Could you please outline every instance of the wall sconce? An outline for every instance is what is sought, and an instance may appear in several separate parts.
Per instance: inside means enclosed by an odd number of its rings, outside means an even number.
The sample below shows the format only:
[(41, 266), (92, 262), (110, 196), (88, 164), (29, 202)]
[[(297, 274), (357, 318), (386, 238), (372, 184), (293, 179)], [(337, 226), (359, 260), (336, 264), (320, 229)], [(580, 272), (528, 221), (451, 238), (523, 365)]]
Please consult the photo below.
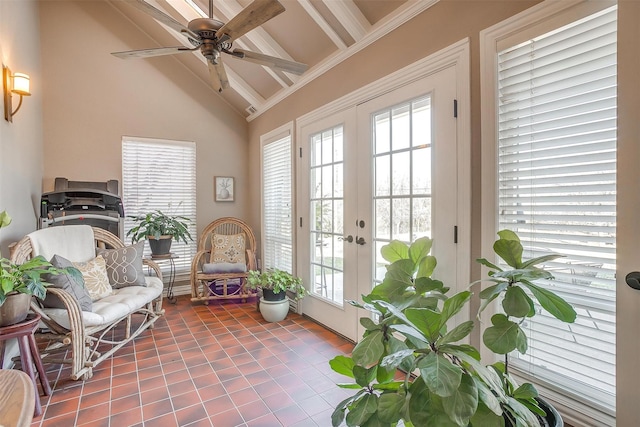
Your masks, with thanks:
[[(4, 103), (5, 120), (12, 122), (12, 118), (20, 108), (22, 104), (23, 96), (30, 96), (30, 78), (27, 74), (21, 73), (16, 73), (12, 74), (10, 68), (3, 65), (3, 81)], [(17, 94), (21, 97), (19, 103), (15, 110), (12, 109), (12, 97), (13, 93)]]

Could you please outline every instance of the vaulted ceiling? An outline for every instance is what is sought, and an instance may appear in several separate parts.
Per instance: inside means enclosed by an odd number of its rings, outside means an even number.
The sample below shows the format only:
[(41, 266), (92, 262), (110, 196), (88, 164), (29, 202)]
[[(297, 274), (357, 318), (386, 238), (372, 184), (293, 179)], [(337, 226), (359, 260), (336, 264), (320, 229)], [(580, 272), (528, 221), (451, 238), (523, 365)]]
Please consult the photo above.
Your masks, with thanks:
[[(221, 96), (233, 108), (250, 120), (268, 109), (298, 89), (434, 4), (438, 0), (280, 0), (286, 11), (234, 41), (233, 47), (307, 64), (310, 68), (301, 75), (296, 75), (238, 59), (226, 54), (222, 56), (230, 86), (220, 93), (211, 88), (211, 96)], [(123, 0), (109, 0), (111, 4), (155, 42), (155, 46), (129, 46), (130, 50), (185, 45), (185, 37), (167, 25), (162, 24), (146, 13)], [(193, 19), (209, 16), (209, 0), (144, 0), (149, 4), (185, 26)], [(213, 0), (212, 17), (226, 23), (249, 5), (252, 0)], [(206, 59), (197, 51), (172, 56), (206, 84), (210, 82)], [(130, 60), (147, 61), (152, 59), (135, 58)]]

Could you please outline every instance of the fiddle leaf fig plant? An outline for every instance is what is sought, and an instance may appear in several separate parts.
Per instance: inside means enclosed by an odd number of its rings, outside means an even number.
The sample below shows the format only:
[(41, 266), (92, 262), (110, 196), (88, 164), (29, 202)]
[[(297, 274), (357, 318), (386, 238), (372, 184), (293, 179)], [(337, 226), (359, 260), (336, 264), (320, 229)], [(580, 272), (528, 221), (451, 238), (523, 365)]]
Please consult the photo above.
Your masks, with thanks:
[(531, 384), (518, 385), (508, 372), (507, 354), (514, 350), (527, 352), (527, 338), (521, 325), (524, 320), (535, 315), (538, 305), (564, 322), (575, 321), (575, 310), (541, 283), (553, 277), (541, 265), (559, 256), (553, 255), (522, 261), (523, 249), (517, 234), (504, 229), (494, 245), (494, 251), (509, 267), (504, 269), (483, 258), (477, 261), (490, 268), (489, 280), (494, 284), (480, 293), (482, 303), (478, 315), (496, 300), (503, 310), (493, 315), (483, 338), (485, 345), (497, 355), (505, 355), (505, 360), (487, 366), (481, 361), (480, 352), (466, 342), (476, 323), (470, 320), (451, 326), (455, 316), (467, 309), (473, 293), (468, 289), (448, 297), (449, 288), (440, 281), (431, 277), (437, 265), (436, 259), (430, 254), (432, 242), (429, 238), (419, 238), (410, 245), (395, 240), (381, 248), (381, 254), (388, 263), (384, 280), (359, 302), (347, 302), (372, 314), (359, 320), (366, 330), (350, 356), (340, 355), (329, 361), (333, 370), (351, 379), (339, 387), (356, 390), (354, 394), (338, 404), (332, 415), (332, 426), (393, 426), (402, 421), (405, 426), (451, 426), (502, 427), (506, 425), (538, 427), (545, 412), (540, 406), (537, 392)]

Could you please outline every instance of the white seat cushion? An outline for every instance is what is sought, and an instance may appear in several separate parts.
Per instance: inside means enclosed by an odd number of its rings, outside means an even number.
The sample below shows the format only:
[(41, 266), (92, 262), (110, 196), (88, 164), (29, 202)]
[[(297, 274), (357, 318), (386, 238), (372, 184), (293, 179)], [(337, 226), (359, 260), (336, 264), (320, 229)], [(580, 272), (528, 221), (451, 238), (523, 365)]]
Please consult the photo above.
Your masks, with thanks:
[[(141, 308), (161, 295), (163, 290), (163, 284), (161, 280), (156, 277), (146, 277), (147, 286), (130, 286), (119, 289), (115, 289), (111, 295), (93, 302), (93, 312), (82, 311), (84, 327), (89, 327), (100, 326), (110, 324), (122, 317)], [(66, 309), (45, 308), (43, 311), (55, 321), (62, 326), (68, 329), (70, 328), (68, 315)]]

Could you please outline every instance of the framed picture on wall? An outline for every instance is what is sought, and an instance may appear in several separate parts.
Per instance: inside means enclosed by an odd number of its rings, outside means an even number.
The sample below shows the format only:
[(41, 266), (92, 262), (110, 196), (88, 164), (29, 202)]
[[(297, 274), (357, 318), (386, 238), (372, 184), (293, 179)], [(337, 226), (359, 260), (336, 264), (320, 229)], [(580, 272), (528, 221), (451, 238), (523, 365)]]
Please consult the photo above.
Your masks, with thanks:
[(234, 177), (219, 176), (215, 176), (214, 179), (215, 201), (218, 202), (230, 202), (234, 201), (235, 196), (234, 189)]

